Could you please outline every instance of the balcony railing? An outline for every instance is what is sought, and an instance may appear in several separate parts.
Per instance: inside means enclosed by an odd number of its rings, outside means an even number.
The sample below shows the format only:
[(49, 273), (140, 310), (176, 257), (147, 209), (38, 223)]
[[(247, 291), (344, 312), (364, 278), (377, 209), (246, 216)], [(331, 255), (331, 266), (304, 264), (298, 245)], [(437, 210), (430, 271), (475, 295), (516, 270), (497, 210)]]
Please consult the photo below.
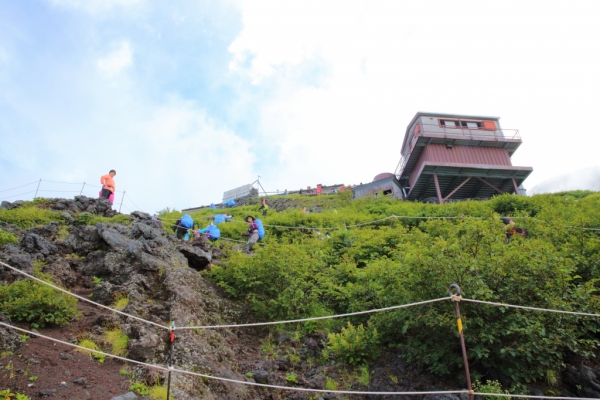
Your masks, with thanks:
[(499, 129), (459, 127), (449, 127), (437, 124), (420, 124), (420, 130), (413, 129), (404, 152), (401, 154), (401, 159), (395, 172), (398, 178), (402, 172), (419, 137), (432, 137), (450, 139), (463, 139), (489, 141), (521, 141), (521, 137), (518, 130), (514, 129)]

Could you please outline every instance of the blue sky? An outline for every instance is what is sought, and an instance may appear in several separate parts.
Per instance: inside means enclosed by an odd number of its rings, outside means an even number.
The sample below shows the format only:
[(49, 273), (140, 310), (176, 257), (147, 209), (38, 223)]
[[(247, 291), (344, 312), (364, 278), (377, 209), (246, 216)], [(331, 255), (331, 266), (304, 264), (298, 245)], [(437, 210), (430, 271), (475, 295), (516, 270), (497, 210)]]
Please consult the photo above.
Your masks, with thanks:
[[(98, 184), (99, 176), (113, 168), (117, 170), (117, 190), (126, 190), (138, 206), (151, 213), (164, 207), (182, 208), (220, 201), (223, 191), (254, 181), (258, 174), (267, 190), (297, 189), (306, 185), (368, 182), (378, 173), (395, 169), (404, 131), (416, 110), (500, 116), (503, 127), (519, 129), (524, 141), (512, 164), (533, 166), (535, 171), (526, 183), (527, 188), (559, 174), (598, 165), (595, 119), (599, 108), (600, 25), (594, 20), (600, 10), (597, 0), (572, 3), (503, 2), (385, 1), (289, 1), (158, 2), (146, 0), (26, 0), (0, 2), (0, 191), (40, 179)], [(44, 196), (60, 196), (49, 190), (73, 190), (77, 185), (43, 183)], [(21, 190), (0, 192), (0, 198), (21, 194)]]

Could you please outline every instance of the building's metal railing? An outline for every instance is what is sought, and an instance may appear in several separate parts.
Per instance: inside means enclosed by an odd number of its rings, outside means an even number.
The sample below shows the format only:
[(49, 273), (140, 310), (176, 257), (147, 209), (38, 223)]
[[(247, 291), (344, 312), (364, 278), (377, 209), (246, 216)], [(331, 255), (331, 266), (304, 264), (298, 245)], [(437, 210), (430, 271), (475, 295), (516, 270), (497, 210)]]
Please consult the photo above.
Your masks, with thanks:
[(461, 126), (453, 127), (444, 126), (439, 124), (420, 124), (420, 130), (413, 129), (404, 152), (401, 155), (401, 159), (395, 172), (395, 174), (399, 179), (419, 137), (432, 137), (448, 139), (463, 139), (487, 141), (521, 141), (520, 132), (516, 129), (504, 129), (474, 128)]

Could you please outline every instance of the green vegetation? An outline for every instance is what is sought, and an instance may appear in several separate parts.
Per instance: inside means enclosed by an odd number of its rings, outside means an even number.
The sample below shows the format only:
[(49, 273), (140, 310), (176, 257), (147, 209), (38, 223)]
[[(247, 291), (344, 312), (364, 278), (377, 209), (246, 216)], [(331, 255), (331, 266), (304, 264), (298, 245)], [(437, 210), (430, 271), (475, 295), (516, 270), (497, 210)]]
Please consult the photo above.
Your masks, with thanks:
[[(9, 317), (19, 321), (24, 321), (29, 322), (33, 328), (44, 327), (48, 324), (64, 325), (81, 315), (77, 309), (77, 299), (62, 293), (46, 285), (30, 279), (16, 281), (10, 284), (0, 285), (0, 310)], [(45, 274), (40, 271), (44, 264), (35, 263), (35, 276), (41, 279), (54, 284), (49, 274)]]
[[(101, 351), (100, 347), (91, 339), (83, 339), (77, 344), (80, 346), (90, 350)], [(81, 352), (88, 355), (92, 358), (102, 363), (105, 361), (106, 357), (105, 355), (92, 351), (88, 351), (81, 349), (77, 349), (77, 351)]]
[[(252, 307), (258, 320), (280, 320), (345, 313), (404, 304), (448, 296), (448, 286), (453, 283), (460, 285), (466, 298), (547, 308), (599, 313), (600, 235), (595, 231), (578, 229), (600, 226), (600, 193), (572, 192), (560, 194), (525, 197), (502, 195), (488, 201), (468, 201), (441, 205), (414, 203), (374, 197), (350, 201), (345, 194), (296, 199), (296, 208), (270, 213), (264, 220), (268, 235), (250, 257), (225, 245), (226, 258), (222, 266), (216, 265), (206, 275), (233, 297), (245, 301)], [(587, 318), (479, 305), (463, 302), (461, 306), (469, 358), (474, 370), (494, 368), (517, 382), (548, 379), (547, 370), (562, 369), (567, 352), (589, 357), (597, 346), (598, 321)], [(325, 320), (297, 327), (330, 333), (330, 355), (349, 364), (362, 365), (384, 347), (401, 348), (408, 358), (439, 374), (453, 373), (463, 367), (452, 304), (445, 301), (420, 306), (340, 320)], [(506, 244), (503, 224), (495, 217), (508, 214), (529, 233), (526, 237), (514, 236)], [(221, 225), (222, 236), (239, 239), (247, 224), (233, 222)], [(258, 205), (230, 209), (237, 221), (250, 213), (257, 214)], [(314, 230), (288, 229), (267, 225), (318, 227), (323, 234), (318, 236)], [(358, 227), (349, 226), (383, 219), (392, 215), (420, 217), (389, 219)], [(216, 214), (214, 210), (203, 210), (193, 215), (196, 220)], [(302, 206), (320, 207), (321, 212), (302, 214)], [(171, 212), (164, 217), (176, 217), (181, 213)]]
[[(499, 381), (495, 380), (487, 380), (485, 384), (477, 380), (473, 384), (473, 388), (475, 392), (483, 393), (506, 394), (510, 394), (509, 390), (503, 390), (501, 385)], [(497, 396), (481, 396), (486, 400), (497, 400)]]
[(112, 308), (116, 310), (121, 311), (129, 304), (129, 299), (126, 294), (118, 294), (115, 301), (111, 306)]
[(32, 228), (39, 225), (43, 225), (55, 221), (62, 221), (63, 217), (60, 213), (48, 210), (40, 209), (33, 206), (23, 206), (12, 210), (0, 209), (0, 220), (4, 222), (18, 226), (22, 228)]
[(18, 243), (18, 239), (13, 235), (12, 234), (1, 229), (0, 230), (0, 246), (2, 246), (6, 244), (14, 244)]
[(29, 400), (29, 397), (23, 394), (15, 393), (13, 392), (9, 389), (3, 389), (5, 390), (0, 390), (0, 399), (7, 400), (13, 400), (11, 399), (18, 400)]
[(107, 331), (103, 336), (103, 338), (111, 347), (110, 353), (119, 356), (123, 356), (123, 357), (127, 355), (127, 346), (129, 342), (129, 337), (123, 333), (120, 328)]
[(350, 365), (356, 365), (365, 363), (372, 360), (377, 357), (379, 340), (377, 329), (372, 328), (370, 324), (366, 330), (361, 323), (357, 328), (348, 321), (348, 326), (342, 329), (340, 333), (334, 334), (329, 334), (329, 345), (331, 350)]
[(129, 388), (132, 391), (140, 395), (149, 397), (156, 400), (165, 400), (167, 396), (167, 390), (166, 386), (157, 384), (149, 386), (142, 382), (136, 381), (137, 382), (132, 382)]
[(131, 217), (128, 215), (116, 215), (110, 218), (86, 212), (82, 212), (74, 219), (74, 223), (78, 224), (87, 225), (94, 225), (97, 223), (119, 223), (127, 225), (131, 224)]

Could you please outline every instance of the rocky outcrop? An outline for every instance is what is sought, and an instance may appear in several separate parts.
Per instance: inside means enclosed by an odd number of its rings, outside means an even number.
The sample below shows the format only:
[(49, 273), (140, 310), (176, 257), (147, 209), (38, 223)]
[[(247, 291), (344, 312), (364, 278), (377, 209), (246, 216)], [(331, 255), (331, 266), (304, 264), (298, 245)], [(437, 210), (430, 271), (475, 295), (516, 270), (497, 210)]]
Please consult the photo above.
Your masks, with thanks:
[[(7, 328), (0, 326), (0, 352), (13, 352), (17, 350), (23, 343), (20, 336), (15, 330)], [(7, 324), (11, 324), (10, 320), (6, 316), (0, 312), (0, 322)]]

